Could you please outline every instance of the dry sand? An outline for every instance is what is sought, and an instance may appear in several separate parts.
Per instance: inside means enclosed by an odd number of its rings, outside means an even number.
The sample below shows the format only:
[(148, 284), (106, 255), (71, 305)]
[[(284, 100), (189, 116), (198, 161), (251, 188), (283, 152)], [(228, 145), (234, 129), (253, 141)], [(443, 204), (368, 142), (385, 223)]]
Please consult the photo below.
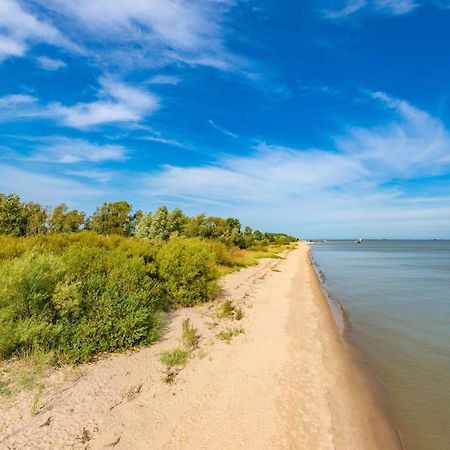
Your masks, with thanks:
[[(0, 448), (34, 448), (201, 449), (356, 449), (398, 449), (395, 435), (383, 421), (364, 390), (359, 387), (359, 378), (345, 351), (310, 260), (308, 245), (302, 243), (282, 259), (261, 260), (260, 265), (223, 277), (224, 296), (243, 308), (245, 316), (241, 321), (217, 318), (215, 305), (180, 310), (171, 317), (164, 340), (158, 344), (123, 355), (115, 355), (83, 367), (77, 377), (64, 381), (61, 371), (56, 371), (49, 376), (47, 383), (50, 387), (40, 401), (38, 414), (31, 416), (30, 408), (31, 397), (23, 394), (11, 408), (0, 411)], [(201, 340), (185, 368), (178, 373), (171, 384), (165, 381), (165, 369), (159, 361), (161, 351), (180, 345), (181, 321), (188, 316), (199, 331)], [(239, 326), (245, 331), (226, 343), (217, 338), (219, 331)]]

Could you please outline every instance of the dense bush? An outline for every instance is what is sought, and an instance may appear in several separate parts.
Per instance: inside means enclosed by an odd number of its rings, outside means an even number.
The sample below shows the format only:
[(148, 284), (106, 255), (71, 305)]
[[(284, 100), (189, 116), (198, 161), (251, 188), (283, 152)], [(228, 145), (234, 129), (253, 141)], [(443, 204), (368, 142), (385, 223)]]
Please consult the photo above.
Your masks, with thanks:
[(235, 218), (208, 217), (203, 214), (192, 217), (187, 216), (178, 208), (170, 211), (163, 205), (153, 213), (136, 211), (125, 201), (104, 203), (89, 217), (62, 204), (52, 209), (33, 202), (24, 203), (17, 195), (0, 195), (0, 359), (36, 352), (53, 352), (56, 362), (79, 362), (89, 360), (100, 352), (119, 351), (157, 339), (162, 312), (170, 307), (191, 306), (212, 299), (218, 292), (217, 276), (239, 267), (255, 264), (257, 258), (272, 255), (275, 249), (268, 245), (288, 243), (296, 239), (284, 234), (265, 233), (246, 227), (241, 232), (241, 222)]
[(209, 300), (218, 292), (218, 286), (215, 280), (218, 275), (215, 265), (214, 256), (208, 249), (207, 245), (198, 239), (187, 239), (174, 236), (160, 248), (156, 256), (156, 262), (158, 269), (158, 274), (164, 282), (172, 304), (177, 305), (185, 305), (189, 306)]
[(0, 357), (6, 358), (16, 354), (38, 350), (53, 351), (58, 361), (80, 362), (91, 359), (95, 354), (108, 351), (120, 351), (135, 345), (152, 342), (158, 338), (160, 319), (159, 311), (164, 308), (163, 285), (148, 276), (143, 258), (128, 257), (124, 252), (93, 247), (71, 248), (59, 255), (47, 253), (36, 255), (30, 254), (4, 264), (0, 269), (0, 327), (2, 331), (0, 339)]

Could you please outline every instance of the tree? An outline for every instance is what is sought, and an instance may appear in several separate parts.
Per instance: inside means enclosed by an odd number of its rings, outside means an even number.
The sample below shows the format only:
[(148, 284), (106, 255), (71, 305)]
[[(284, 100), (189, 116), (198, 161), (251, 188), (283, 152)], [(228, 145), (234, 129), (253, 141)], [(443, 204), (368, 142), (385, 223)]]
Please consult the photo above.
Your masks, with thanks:
[(6, 194), (0, 194), (0, 234), (4, 234), (14, 236), (21, 236), (25, 235), (28, 221), (28, 213), (19, 196), (15, 194), (4, 195)]
[(186, 230), (187, 218), (183, 213), (181, 209), (177, 208), (168, 214), (168, 226), (169, 236), (174, 233), (180, 235), (184, 235)]
[(150, 211), (149, 213), (146, 213), (142, 214), (137, 223), (135, 232), (135, 236), (139, 238), (150, 238), (151, 236), (152, 215)]
[(26, 235), (35, 235), (42, 234), (47, 232), (47, 219), (48, 213), (47, 209), (38, 203), (29, 202), (24, 206), (27, 219), (26, 231), (25, 229)]
[(55, 233), (64, 233), (75, 232), (79, 230), (85, 219), (85, 213), (77, 210), (68, 210), (67, 206), (63, 203), (55, 207), (52, 211), (48, 220), (48, 227), (50, 232)]
[(251, 227), (247, 226), (244, 229), (242, 236), (242, 241), (244, 248), (247, 248), (253, 245), (253, 231)]
[(166, 240), (170, 237), (169, 222), (169, 214), (168, 210), (166, 206), (160, 206), (156, 211), (153, 216), (152, 222), (149, 231), (149, 238), (153, 239), (157, 239)]
[(115, 234), (129, 236), (131, 233), (135, 216), (131, 214), (132, 208), (128, 202), (124, 201), (120, 201), (118, 202), (114, 202), (104, 203), (101, 207), (97, 207), (97, 209), (89, 219), (87, 226), (90, 230), (94, 231), (100, 234)]

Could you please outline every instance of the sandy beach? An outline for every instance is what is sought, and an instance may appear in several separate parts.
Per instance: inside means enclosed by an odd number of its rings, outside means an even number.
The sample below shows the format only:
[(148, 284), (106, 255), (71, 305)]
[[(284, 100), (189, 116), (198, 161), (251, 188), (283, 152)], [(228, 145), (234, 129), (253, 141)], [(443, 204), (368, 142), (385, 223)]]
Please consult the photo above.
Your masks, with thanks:
[[(14, 405), (0, 411), (0, 448), (35, 448), (200, 449), (394, 449), (399, 448), (395, 434), (371, 401), (370, 394), (362, 388), (358, 374), (343, 346), (338, 331), (310, 260), (308, 244), (300, 243), (297, 249), (284, 254), (282, 259), (261, 259), (260, 264), (223, 277), (223, 296), (242, 308), (245, 317), (239, 321), (217, 318), (215, 303), (177, 311), (170, 318), (163, 340), (156, 344), (127, 354), (113, 355), (69, 373), (60, 369), (49, 374), (37, 414), (30, 414), (31, 394), (22, 394)], [(186, 366), (175, 375), (172, 382), (167, 382), (167, 371), (158, 358), (161, 352), (180, 345), (181, 323), (188, 316), (200, 333), (200, 342)], [(243, 331), (228, 342), (218, 339), (218, 333), (231, 327), (240, 327)]]

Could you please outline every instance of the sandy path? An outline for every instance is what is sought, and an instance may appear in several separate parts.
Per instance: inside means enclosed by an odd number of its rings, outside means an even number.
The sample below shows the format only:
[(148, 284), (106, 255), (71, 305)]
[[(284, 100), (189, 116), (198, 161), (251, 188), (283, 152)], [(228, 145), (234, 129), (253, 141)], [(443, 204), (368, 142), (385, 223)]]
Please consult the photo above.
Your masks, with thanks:
[[(259, 265), (225, 277), (223, 281), (225, 295), (243, 308), (245, 316), (240, 322), (215, 319), (213, 305), (181, 310), (173, 316), (164, 340), (156, 345), (125, 355), (116, 355), (84, 367), (79, 378), (65, 383), (53, 394), (47, 393), (42, 409), (33, 418), (29, 412), (29, 398), (23, 397), (12, 409), (0, 412), (0, 448), (99, 448), (136, 449), (355, 449), (397, 448), (388, 438), (377, 444), (370, 424), (372, 420), (366, 401), (355, 386), (355, 376), (341, 343), (327, 304), (310, 263), (308, 245), (300, 244), (299, 248), (287, 254), (285, 259), (263, 260)], [(164, 382), (164, 369), (157, 358), (161, 351), (179, 344), (181, 321), (189, 316), (201, 335), (200, 347), (172, 385)], [(241, 325), (245, 332), (237, 336), (228, 344), (216, 338), (220, 330)]]

